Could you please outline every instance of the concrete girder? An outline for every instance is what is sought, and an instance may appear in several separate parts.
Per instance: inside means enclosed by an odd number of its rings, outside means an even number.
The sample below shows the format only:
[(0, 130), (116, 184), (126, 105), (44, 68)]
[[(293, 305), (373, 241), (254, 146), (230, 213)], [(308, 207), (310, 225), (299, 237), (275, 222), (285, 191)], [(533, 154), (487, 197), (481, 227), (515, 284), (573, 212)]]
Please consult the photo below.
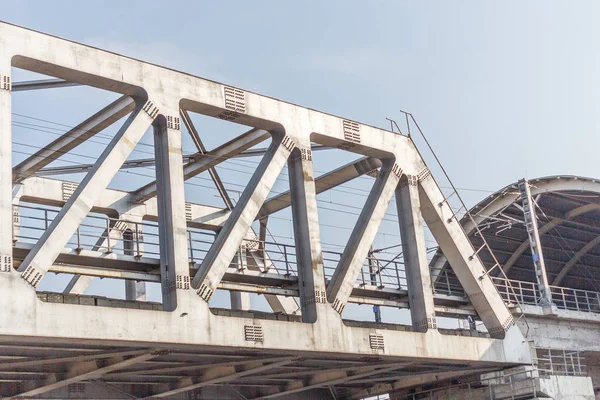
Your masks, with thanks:
[[(339, 168), (320, 176), (313, 181), (316, 189), (316, 194), (319, 194), (335, 187), (343, 184), (363, 175), (376, 172), (381, 166), (381, 161), (375, 158), (367, 157), (363, 157)], [(292, 196), (289, 190), (276, 196), (265, 202), (258, 213), (257, 219), (262, 219), (274, 213), (290, 206), (292, 201)]]
[(58, 138), (23, 161), (13, 168), (13, 178), (14, 183), (18, 183), (31, 176), (41, 169), (114, 123), (131, 113), (134, 109), (134, 102), (129, 96), (122, 96)]
[(243, 239), (276, 180), (295, 145), (288, 135), (273, 140), (270, 149), (261, 161), (231, 214), (224, 224), (222, 229), (207, 253), (192, 281), (192, 287), (197, 290), (199, 296), (208, 302), (229, 266)]
[(327, 287), (327, 299), (332, 305), (333, 309), (341, 315), (351, 293), (356, 279), (362, 267), (388, 207), (402, 174), (400, 167), (393, 162), (383, 166), (378, 175), (358, 219), (333, 275)]
[(156, 350), (139, 350), (136, 355), (126, 359), (124, 356), (116, 356), (111, 358), (104, 363), (100, 361), (82, 362), (71, 366), (69, 371), (64, 376), (60, 374), (51, 374), (42, 385), (18, 394), (12, 398), (18, 398), (35, 396), (70, 385), (70, 384), (92, 379), (98, 378), (108, 373), (134, 365), (154, 358), (160, 355), (160, 352)]
[(507, 330), (513, 326), (513, 317), (503, 301), (489, 275), (485, 274), (486, 270), (484, 265), (476, 254), (461, 225), (455, 217), (454, 213), (445, 200), (443, 194), (427, 169), (419, 180), (419, 190), (422, 214), (430, 231), (451, 265), (454, 272), (481, 318), (491, 336), (497, 338), (503, 338)]
[(290, 196), (292, 200), (292, 213), (299, 285), (302, 321), (312, 323), (316, 322), (320, 309), (327, 308), (325, 280), (318, 217), (313, 165), (308, 156), (310, 150), (297, 148), (293, 152), (288, 162), (288, 171), (290, 186)]
[(437, 327), (432, 287), (427, 256), (427, 250), (420, 206), (417, 176), (403, 176), (396, 190), (396, 202), (399, 221), (404, 262), (406, 274), (413, 330), (423, 332)]
[(148, 102), (143, 107), (139, 105), (98, 159), (95, 168), (89, 172), (63, 207), (23, 262), (19, 268), (23, 278), (35, 287), (56, 259), (73, 234), (92, 208), (96, 200), (106, 188), (117, 171), (121, 163), (126, 159), (152, 122), (156, 111), (152, 103)]
[(282, 357), (257, 362), (252, 362), (239, 366), (231, 365), (210, 369), (197, 377), (187, 377), (181, 378), (178, 382), (173, 385), (166, 385), (160, 389), (160, 391), (148, 397), (148, 399), (165, 397), (187, 392), (193, 390), (210, 385), (222, 384), (242, 377), (248, 376), (292, 363), (296, 361), (296, 358)]
[(561, 283), (564, 278), (575, 265), (580, 261), (581, 257), (585, 256), (587, 253), (600, 244), (600, 235), (599, 235), (588, 243), (575, 253), (563, 267), (558, 274), (553, 280), (552, 285), (557, 286)]
[(287, 384), (278, 392), (272, 393), (256, 398), (256, 400), (262, 400), (281, 397), (303, 392), (313, 389), (343, 384), (359, 379), (365, 378), (400, 369), (407, 365), (398, 363), (380, 365), (331, 370), (327, 371), (319, 371), (309, 378), (305, 380), (300, 380)]
[[(191, 162), (185, 165), (183, 169), (183, 175), (185, 180), (197, 175), (212, 168), (231, 157), (244, 151), (263, 141), (268, 139), (270, 136), (269, 132), (259, 129), (251, 129), (251, 130), (224, 144), (207, 153), (198, 153), (198, 161)], [(157, 192), (157, 182), (152, 182), (144, 186), (133, 192), (134, 202), (138, 203), (142, 203), (155, 196)]]

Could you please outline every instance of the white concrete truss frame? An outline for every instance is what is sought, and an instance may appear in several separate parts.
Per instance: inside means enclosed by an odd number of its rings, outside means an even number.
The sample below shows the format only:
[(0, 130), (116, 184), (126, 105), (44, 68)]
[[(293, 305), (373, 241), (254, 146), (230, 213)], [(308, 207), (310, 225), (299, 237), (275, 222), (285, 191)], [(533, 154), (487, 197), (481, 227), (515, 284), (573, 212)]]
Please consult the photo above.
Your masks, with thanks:
[[(0, 74), (4, 83), (10, 79), (11, 66), (127, 95), (136, 101), (136, 109), (20, 266), (22, 277), (9, 267), (0, 272), (0, 289), (7, 300), (0, 309), (0, 336), (9, 340), (24, 337), (39, 337), (40, 341), (131, 343), (141, 346), (169, 344), (189, 348), (249, 349), (292, 354), (313, 353), (412, 358), (429, 361), (456, 360), (511, 365), (531, 362), (527, 345), (518, 327), (511, 327), (512, 317), (488, 276), (480, 279), (484, 267), (478, 258), (469, 259), (474, 250), (461, 226), (451, 218), (453, 212), (443, 200), (443, 195), (409, 137), (236, 88), (0, 22), (0, 37), (11, 39), (0, 41)], [(350, 293), (348, 289), (365, 257), (387, 206), (395, 192), (402, 174), (417, 177), (421, 214), (452, 265), (492, 338), (479, 338), (445, 335), (435, 329), (419, 332), (346, 325), (339, 314)], [(161, 241), (161, 274), (165, 311), (59, 304), (40, 301), (29, 284), (37, 284), (81, 222), (94, 207), (100, 208), (108, 195), (118, 196), (108, 204), (138, 203), (142, 207), (156, 207)], [(248, 317), (225, 317), (212, 314), (207, 302), (218, 285), (286, 162), (289, 166), (296, 246), (300, 251), (300, 268), (305, 287), (301, 292), (304, 323)], [(382, 167), (338, 268), (336, 279), (325, 289), (311, 152), (311, 142), (381, 160)], [(220, 231), (191, 283), (185, 240), (186, 212), (182, 186), (186, 177), (215, 166), (219, 159), (270, 137), (273, 141), (233, 210), (202, 216), (200, 223), (222, 224)], [(181, 139), (178, 117), (180, 110), (216, 117), (251, 127), (248, 133), (195, 162), (182, 166)], [(13, 251), (11, 133), (11, 98), (10, 83), (0, 88), (0, 256), (10, 257)], [(154, 127), (157, 185), (144, 188), (133, 196), (105, 189), (137, 141), (150, 125)], [(421, 257), (419, 233), (414, 229), (414, 241), (416, 259)], [(217, 378), (208, 378), (170, 390), (185, 389)], [(255, 367), (270, 368), (270, 364)]]

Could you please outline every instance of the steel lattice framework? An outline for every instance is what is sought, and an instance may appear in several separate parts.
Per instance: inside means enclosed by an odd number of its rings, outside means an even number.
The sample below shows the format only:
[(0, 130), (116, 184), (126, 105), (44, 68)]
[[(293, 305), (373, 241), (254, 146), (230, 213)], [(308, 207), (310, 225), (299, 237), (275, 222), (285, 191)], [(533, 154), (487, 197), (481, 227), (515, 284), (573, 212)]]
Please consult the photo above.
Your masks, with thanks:
[[(5, 23), (0, 23), (0, 285), (5, 300), (0, 313), (0, 347), (19, 358), (0, 363), (0, 378), (8, 382), (0, 391), (2, 395), (27, 397), (59, 393), (77, 382), (93, 382), (140, 396), (173, 397), (199, 389), (232, 383), (251, 398), (270, 398), (311, 392), (316, 397), (322, 388), (336, 388), (339, 398), (356, 398), (428, 382), (530, 362), (527, 344), (446, 199), (409, 137), (130, 58)], [(123, 96), (13, 168), (11, 157), (11, 97), (15, 91), (78, 84), (116, 92)], [(375, 177), (373, 188), (331, 276), (326, 276), (320, 238), (316, 194), (367, 173)], [(486, 337), (451, 335), (436, 326), (436, 315), (460, 313), (459, 306), (448, 312), (432, 290), (422, 219), (427, 224), (488, 331)], [(395, 194), (407, 282), (405, 290), (374, 290), (356, 284), (384, 214)], [(265, 231), (254, 233), (250, 225), (258, 219), (265, 227), (269, 215), (290, 205), (293, 217), (297, 276), (271, 273), (266, 267)], [(163, 300), (160, 305), (130, 301), (106, 303), (72, 294), (93, 275), (161, 283)], [(129, 117), (93, 165), (76, 167), (87, 174), (79, 184), (42, 177), (62, 172), (47, 167), (58, 151), (67, 152), (125, 116)], [(385, 304), (405, 304), (411, 311), (412, 329), (383, 324), (347, 323), (340, 317), (346, 304), (359, 296), (370, 296)], [(156, 181), (129, 193), (107, 188), (119, 169), (133, 166), (127, 158), (150, 126), (154, 131), (155, 158), (136, 162), (156, 165)], [(211, 311), (208, 302), (218, 288), (265, 293), (277, 315)], [(234, 207), (214, 168), (220, 162), (252, 153), (263, 157)], [(192, 112), (248, 126), (248, 132), (214, 149), (206, 150), (188, 115)], [(19, 243), (19, 205), (21, 199), (60, 207), (35, 243)], [(185, 202), (184, 181), (208, 170), (225, 201), (225, 209)], [(100, 210), (114, 213), (96, 247), (89, 249), (67, 246), (89, 214)], [(363, 155), (361, 159), (317, 178), (313, 171), (312, 152), (325, 147)], [(35, 288), (48, 271), (76, 274), (66, 293), (57, 300), (49, 294), (36, 293)], [(216, 232), (205, 253), (190, 266), (190, 228), (204, 227)], [(140, 238), (148, 220), (157, 221), (159, 251), (153, 256), (140, 250)], [(11, 83), (12, 66), (51, 76), (57, 81)], [(289, 171), (290, 191), (267, 200), (268, 195), (286, 163)], [(181, 125), (191, 133), (199, 150), (195, 156), (182, 157)], [(110, 251), (119, 240), (125, 242), (123, 254)], [(252, 265), (241, 275), (231, 265)], [(253, 147), (268, 140), (271, 144), (262, 151)], [(131, 300), (141, 297), (133, 283)], [(34, 379), (18, 375), (26, 367)], [(297, 296), (300, 310), (294, 316)]]

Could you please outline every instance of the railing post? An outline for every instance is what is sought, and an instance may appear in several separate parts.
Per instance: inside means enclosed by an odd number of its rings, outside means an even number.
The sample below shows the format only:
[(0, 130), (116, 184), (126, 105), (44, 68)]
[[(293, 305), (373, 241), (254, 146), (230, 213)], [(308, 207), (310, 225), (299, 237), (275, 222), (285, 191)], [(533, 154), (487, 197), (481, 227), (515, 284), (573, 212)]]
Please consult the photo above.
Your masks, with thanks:
[(106, 252), (109, 253), (111, 253), (111, 240), (110, 236), (111, 232), (110, 223), (110, 219), (108, 218), (106, 218), (106, 222), (107, 238), (107, 248)]
[(76, 250), (77, 252), (81, 252), (82, 248), (81, 246), (80, 233), (80, 227), (78, 227), (76, 231), (77, 239), (77, 246)]
[(287, 245), (284, 244), (283, 246), (284, 252), (284, 257), (286, 268), (286, 272), (285, 276), (288, 277), (290, 276), (290, 272), (289, 268), (287, 252)]
[(46, 210), (44, 210), (44, 215), (45, 229), (47, 230), (49, 225), (48, 224), (48, 211)]
[(402, 289), (401, 280), (400, 280), (398, 264), (397, 262), (394, 262), (395, 269), (397, 281), (398, 283), (398, 290), (400, 290)]
[(573, 294), (575, 302), (576, 310), (579, 311), (580, 311), (579, 303), (577, 294), (577, 290), (573, 290)]
[(191, 260), (191, 264), (193, 264), (195, 263), (193, 251), (192, 233), (188, 230), (187, 232), (188, 236), (188, 244), (190, 255)]
[(140, 249), (140, 232), (137, 221), (136, 223), (135, 221), (135, 229), (136, 247), (136, 251), (137, 253), (135, 257), (138, 258), (142, 257), (141, 256)]

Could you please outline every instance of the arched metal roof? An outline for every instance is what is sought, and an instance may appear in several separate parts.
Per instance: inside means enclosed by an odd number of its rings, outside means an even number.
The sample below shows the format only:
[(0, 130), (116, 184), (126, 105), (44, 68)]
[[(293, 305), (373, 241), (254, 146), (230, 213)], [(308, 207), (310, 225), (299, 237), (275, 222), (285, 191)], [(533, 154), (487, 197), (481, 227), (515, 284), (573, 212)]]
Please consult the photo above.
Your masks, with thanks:
[[(600, 291), (600, 180), (576, 176), (552, 176), (530, 180), (532, 195), (538, 206), (537, 214), (543, 252), (549, 281), (551, 285), (596, 291)], [(492, 194), (473, 207), (470, 212), (478, 226), (503, 268), (509, 279), (536, 282), (528, 239), (523, 220), (523, 215), (517, 183), (513, 183)], [(443, 254), (439, 250), (431, 261), (432, 276), (438, 285), (439, 273), (453, 275)], [(475, 228), (475, 224), (468, 217), (465, 217), (460, 221), (476, 249), (483, 243)], [(478, 253), (487, 268), (491, 268), (494, 264), (488, 251), (484, 249)], [(497, 275), (499, 271), (494, 271), (492, 275)]]

